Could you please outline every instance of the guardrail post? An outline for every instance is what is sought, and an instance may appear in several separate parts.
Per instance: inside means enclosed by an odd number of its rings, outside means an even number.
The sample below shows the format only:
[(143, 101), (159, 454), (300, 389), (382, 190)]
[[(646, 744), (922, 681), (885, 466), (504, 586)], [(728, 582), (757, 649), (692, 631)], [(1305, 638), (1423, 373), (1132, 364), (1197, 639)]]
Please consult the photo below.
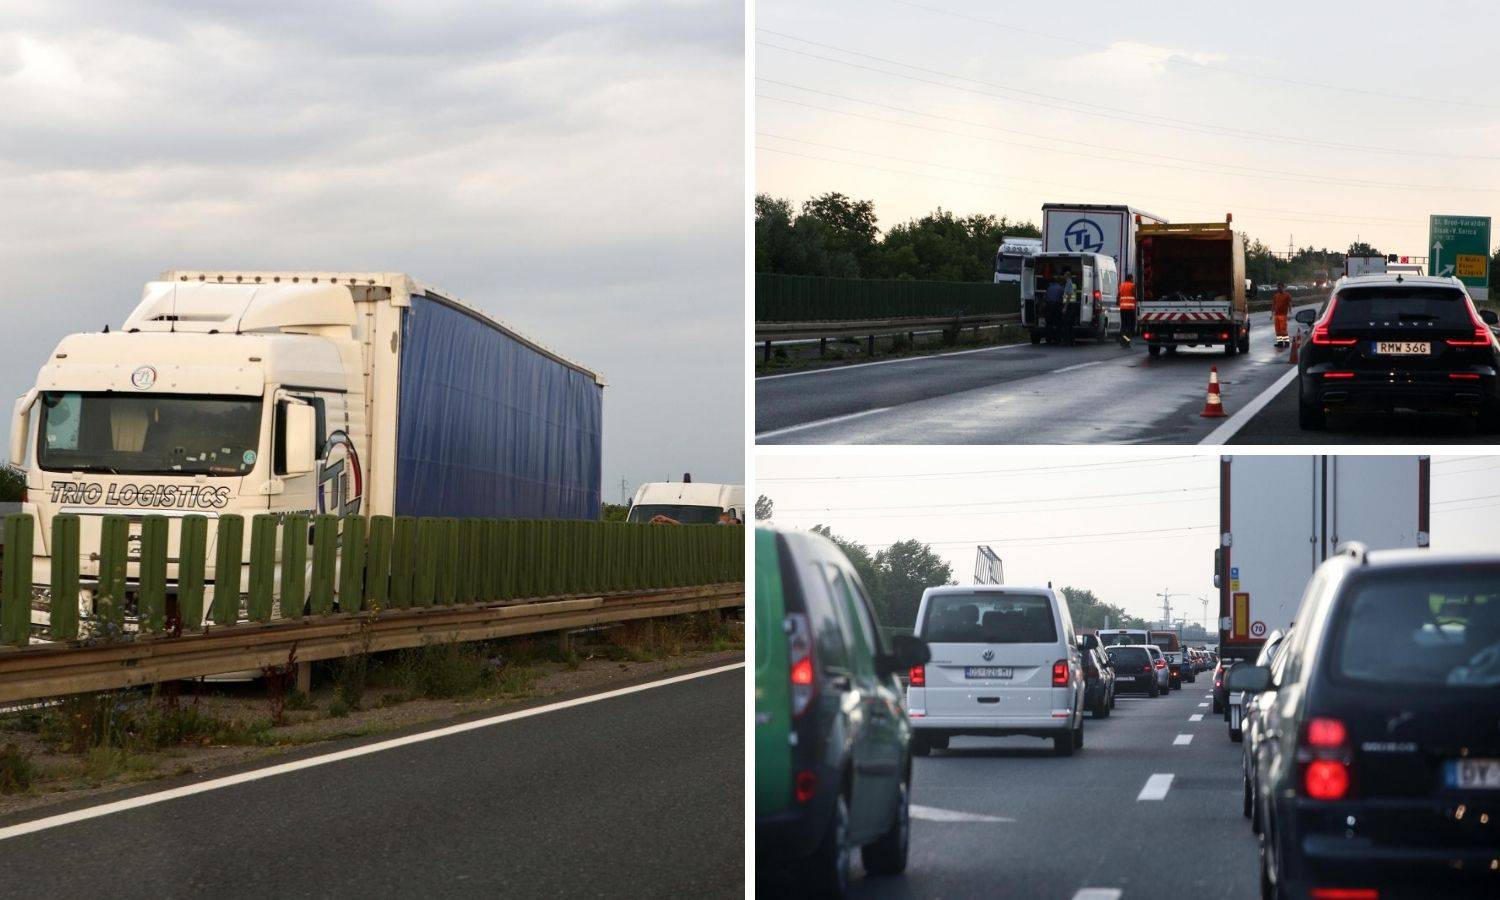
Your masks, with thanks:
[(177, 614), (178, 628), (182, 630), (201, 629), (204, 619), (205, 578), (207, 551), (207, 518), (200, 514), (189, 514), (182, 518), (179, 546)]
[(442, 556), (441, 537), (441, 521), (434, 518), (422, 517), (417, 520), (418, 535), (415, 574), (413, 585), (413, 605), (421, 607), (431, 607), (436, 599), (439, 578), (438, 571), (440, 560)]
[(363, 578), (365, 566), (366, 546), (365, 536), (366, 522), (361, 516), (353, 515), (342, 518), (341, 553), (338, 594), (340, 611), (346, 613), (359, 612), (363, 609), (364, 591)]
[(141, 521), (141, 544), (139, 572), (138, 612), (141, 630), (152, 633), (161, 633), (165, 627), (166, 597), (166, 573), (169, 525), (168, 518), (160, 515), (146, 515)]
[(74, 641), (78, 637), (80, 561), (80, 520), (76, 514), (60, 514), (54, 516), (52, 524), (50, 602), (49, 622), (52, 639), (59, 641)]
[(277, 518), (269, 514), (259, 514), (252, 517), (249, 580), (249, 592), (247, 604), (247, 619), (254, 622), (265, 623), (271, 620), (274, 588), (277, 527)]
[[(5, 550), (0, 588), (0, 637), (6, 645), (24, 647), (29, 644), (30, 630), (31, 572), (33, 553), (34, 522), (29, 514), (13, 514), (5, 517)], [(77, 596), (75, 591), (72, 601), (76, 610)], [(54, 594), (53, 609), (59, 605)]]
[(375, 516), (370, 519), (364, 583), (364, 594), (369, 607), (378, 611), (387, 607), (389, 598), (393, 532), (393, 520), (387, 516)]
[(332, 515), (317, 515), (313, 521), (313, 554), (312, 577), (309, 601), (310, 612), (314, 615), (325, 616), (331, 614), (336, 581), (339, 528), (339, 517)]
[(280, 606), (282, 618), (301, 619), (308, 600), (307, 579), (307, 565), (309, 541), (309, 517), (304, 514), (289, 514), (283, 517), (282, 527), (281, 578)]
[(124, 624), (126, 579), (128, 556), (129, 522), (124, 516), (106, 515), (102, 520), (99, 571), (99, 587), (94, 606), (96, 616), (115, 629), (122, 629)]
[(418, 544), (418, 519), (407, 516), (398, 516), (394, 521), (391, 569), (391, 607), (396, 608), (407, 608), (413, 605), (414, 582)]
[(219, 516), (216, 541), (214, 589), (210, 616), (215, 625), (225, 626), (234, 625), (238, 621), (240, 601), (240, 580), (244, 550), (244, 517), (235, 513)]

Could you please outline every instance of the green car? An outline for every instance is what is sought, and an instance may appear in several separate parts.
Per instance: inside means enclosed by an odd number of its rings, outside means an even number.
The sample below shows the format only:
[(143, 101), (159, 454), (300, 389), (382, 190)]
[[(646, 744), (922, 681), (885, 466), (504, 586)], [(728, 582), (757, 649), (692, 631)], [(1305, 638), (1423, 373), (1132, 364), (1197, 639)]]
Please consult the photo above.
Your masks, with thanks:
[(883, 876), (904, 871), (909, 847), (910, 731), (897, 672), (928, 662), (927, 644), (916, 638), (899, 635), (888, 647), (877, 626), (867, 596), (851, 564), (835, 544), (817, 534), (758, 528), (756, 534), (755, 772), (758, 894), (843, 896), (847, 888), (852, 851), (858, 846), (866, 873)]

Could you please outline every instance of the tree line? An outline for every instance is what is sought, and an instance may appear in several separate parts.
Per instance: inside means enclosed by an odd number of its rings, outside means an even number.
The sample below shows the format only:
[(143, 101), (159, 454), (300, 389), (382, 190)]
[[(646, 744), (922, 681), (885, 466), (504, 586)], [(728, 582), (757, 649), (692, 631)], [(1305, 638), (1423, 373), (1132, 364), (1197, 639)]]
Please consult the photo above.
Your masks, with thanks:
[[(790, 200), (759, 193), (755, 201), (755, 271), (763, 273), (851, 278), (982, 282), (993, 281), (994, 257), (1003, 237), (1040, 237), (1040, 229), (1032, 222), (978, 214), (961, 216), (940, 208), (925, 216), (892, 226), (882, 234), (872, 201), (855, 199), (832, 191), (812, 198), (795, 208)], [(1353, 242), (1346, 250), (1306, 247), (1280, 255), (1258, 239), (1246, 238), (1246, 276), (1261, 284), (1313, 282), (1322, 276), (1338, 277), (1346, 255), (1382, 255), (1367, 242)], [(1499, 248), (1490, 262), (1492, 275), (1500, 268)]]

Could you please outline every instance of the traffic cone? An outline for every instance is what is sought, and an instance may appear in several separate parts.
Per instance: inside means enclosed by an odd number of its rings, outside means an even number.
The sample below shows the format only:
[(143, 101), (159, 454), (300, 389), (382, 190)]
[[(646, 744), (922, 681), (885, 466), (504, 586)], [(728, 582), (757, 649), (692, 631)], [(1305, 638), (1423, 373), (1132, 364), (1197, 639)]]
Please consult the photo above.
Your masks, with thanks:
[(1301, 340), (1301, 332), (1292, 338), (1291, 351), (1287, 362), (1292, 365), (1296, 365), (1299, 361), (1299, 351)]
[(1200, 413), (1200, 417), (1217, 418), (1226, 416), (1221, 400), (1219, 381), (1217, 373), (1217, 366), (1212, 366), (1210, 373), (1207, 395), (1204, 410)]

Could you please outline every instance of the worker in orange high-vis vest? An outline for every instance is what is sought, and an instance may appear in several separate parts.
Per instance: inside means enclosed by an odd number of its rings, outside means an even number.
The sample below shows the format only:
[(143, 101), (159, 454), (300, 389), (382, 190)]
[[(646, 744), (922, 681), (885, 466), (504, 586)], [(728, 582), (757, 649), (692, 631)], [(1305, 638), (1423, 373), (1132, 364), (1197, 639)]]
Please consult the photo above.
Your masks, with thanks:
[(1272, 299), (1272, 307), (1275, 333), (1275, 346), (1277, 350), (1290, 345), (1290, 338), (1288, 332), (1288, 319), (1292, 297), (1286, 290), (1284, 282), (1277, 282), (1277, 290)]
[(1135, 285), (1132, 274), (1127, 273), (1119, 287), (1118, 296), (1118, 302), (1121, 318), (1120, 344), (1125, 347), (1129, 347), (1136, 328), (1136, 302)]

